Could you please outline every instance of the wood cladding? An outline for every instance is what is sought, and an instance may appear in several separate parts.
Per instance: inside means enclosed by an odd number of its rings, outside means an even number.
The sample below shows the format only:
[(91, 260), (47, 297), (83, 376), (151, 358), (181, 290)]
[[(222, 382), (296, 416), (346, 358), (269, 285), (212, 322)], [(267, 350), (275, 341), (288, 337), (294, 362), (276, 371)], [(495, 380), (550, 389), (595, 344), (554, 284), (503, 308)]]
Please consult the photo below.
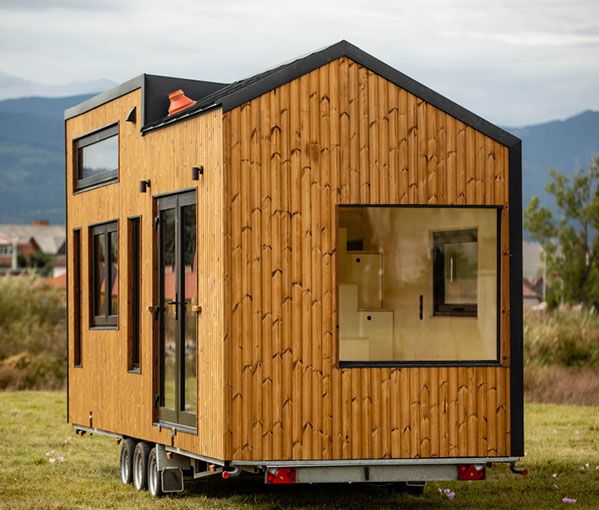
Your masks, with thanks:
[[(224, 151), (227, 246), (226, 310), (232, 311), (227, 321), (228, 354), (227, 443), (233, 460), (398, 458), (509, 455), (509, 358), (508, 159), (505, 147), (350, 60), (343, 57), (224, 114)], [(501, 367), (369, 368), (338, 369), (337, 349), (335, 252), (336, 251), (336, 204), (399, 204), (504, 205), (501, 214)]]
[[(224, 458), (224, 373), (223, 314), (224, 235), (222, 145), (222, 112), (218, 109), (165, 129), (142, 136), (137, 126), (123, 121), (133, 105), (141, 108), (141, 92), (137, 90), (66, 122), (68, 191), (73, 190), (73, 139), (106, 125), (119, 121), (119, 182), (74, 194), (68, 192), (67, 217), (69, 231), (69, 261), (73, 256), (72, 228), (80, 228), (83, 254), (89, 249), (89, 225), (115, 220), (119, 220), (119, 291), (119, 330), (90, 330), (89, 324), (87, 276), (89, 272), (88, 257), (82, 257), (82, 368), (72, 368), (74, 321), (69, 313), (69, 421), (89, 427), (91, 411), (95, 427), (150, 441), (171, 444), (170, 431), (163, 429), (160, 433), (153, 424), (153, 366), (156, 361), (153, 334), (153, 314), (145, 310), (159, 300), (152, 276), (155, 269), (153, 220), (155, 211), (152, 196), (187, 189), (195, 189), (197, 194), (198, 248), (199, 281), (198, 292), (202, 313), (198, 318), (198, 435), (176, 434), (174, 446), (212, 457)], [(129, 277), (131, 244), (127, 242), (127, 219), (140, 215), (143, 260), (141, 270), (141, 354), (139, 374), (128, 373), (128, 305), (133, 287)], [(206, 170), (200, 182), (191, 180), (191, 168), (201, 163)], [(73, 268), (69, 266), (69, 310), (74, 311)], [(150, 179), (150, 187), (147, 193), (139, 193), (139, 180)]]
[[(198, 299), (203, 311), (198, 316), (198, 435), (177, 432), (173, 446), (222, 460), (275, 460), (503, 456), (510, 455), (509, 258), (508, 156), (507, 148), (345, 57), (324, 66), (225, 113), (217, 108), (142, 136), (138, 127), (123, 120), (132, 106), (142, 107), (139, 89), (66, 121), (67, 157), (69, 261), (73, 261), (73, 229), (80, 229), (82, 255), (89, 249), (89, 225), (119, 220), (119, 329), (89, 330), (88, 293), (89, 260), (81, 256), (81, 368), (74, 368), (74, 265), (69, 266), (69, 421), (95, 427), (149, 441), (171, 444), (170, 431), (153, 427), (153, 371), (157, 360), (153, 316), (145, 310), (157, 302), (153, 195), (196, 189), (198, 222)], [(336, 206), (340, 204), (399, 204), (500, 205), (501, 209), (501, 366), (338, 368), (336, 248)], [(119, 182), (81, 192), (73, 193), (73, 139), (119, 121)], [(126, 228), (128, 217), (141, 217), (142, 264), (140, 374), (128, 373), (128, 303), (132, 289)], [(198, 182), (191, 179), (191, 167), (201, 165), (206, 169)], [(149, 192), (139, 193), (139, 180), (150, 179)]]

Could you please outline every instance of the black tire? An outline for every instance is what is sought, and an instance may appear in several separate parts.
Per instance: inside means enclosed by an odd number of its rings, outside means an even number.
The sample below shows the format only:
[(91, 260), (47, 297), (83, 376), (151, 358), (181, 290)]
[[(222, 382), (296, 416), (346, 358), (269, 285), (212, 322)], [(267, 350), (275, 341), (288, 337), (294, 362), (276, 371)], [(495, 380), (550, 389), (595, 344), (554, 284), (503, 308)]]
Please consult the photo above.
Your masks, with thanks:
[(121, 444), (120, 459), (120, 479), (123, 484), (128, 484), (132, 483), (133, 477), (132, 470), (133, 472), (133, 462), (134, 452), (136, 444), (134, 440), (130, 438), (122, 440)]
[(132, 470), (134, 487), (139, 491), (147, 487), (147, 471), (148, 459), (150, 451), (150, 446), (144, 442), (139, 442), (135, 448), (133, 459), (133, 468)]
[(147, 476), (148, 490), (150, 494), (154, 497), (159, 497), (163, 494), (162, 487), (160, 472), (158, 471), (157, 456), (157, 449), (155, 446), (150, 452), (148, 460), (147, 469)]

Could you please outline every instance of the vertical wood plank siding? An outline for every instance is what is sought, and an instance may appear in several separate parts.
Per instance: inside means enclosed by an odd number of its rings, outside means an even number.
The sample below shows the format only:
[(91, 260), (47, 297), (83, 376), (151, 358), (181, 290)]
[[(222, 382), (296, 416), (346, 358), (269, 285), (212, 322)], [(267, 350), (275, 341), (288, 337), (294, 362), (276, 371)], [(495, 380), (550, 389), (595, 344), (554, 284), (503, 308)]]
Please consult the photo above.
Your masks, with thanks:
[(344, 57), (223, 114), (226, 222), (230, 249), (225, 286), (229, 369), (228, 446), (227, 457), (234, 460), (400, 458), (507, 455), (510, 451), (509, 386), (509, 311), (508, 208), (501, 212), (501, 367), (383, 368), (337, 369), (335, 248), (336, 244), (336, 204), (449, 204), (508, 205), (507, 148)]
[[(225, 354), (227, 342), (225, 335), (224, 291), (225, 259), (230, 267), (237, 254), (224, 251), (232, 242), (225, 236), (223, 151), (222, 140), (222, 113), (219, 109), (143, 136), (136, 125), (123, 121), (133, 105), (141, 110), (141, 92), (136, 90), (66, 122), (67, 152), (67, 210), (69, 230), (69, 260), (72, 260), (72, 228), (81, 228), (82, 253), (88, 253), (88, 225), (113, 220), (119, 220), (119, 328), (115, 330), (89, 330), (88, 288), (89, 257), (82, 257), (82, 318), (83, 368), (73, 368), (73, 319), (69, 320), (69, 361), (69, 421), (89, 427), (89, 415), (92, 411), (94, 427), (150, 441), (171, 444), (170, 431), (164, 429), (160, 433), (153, 424), (153, 367), (157, 359), (152, 343), (153, 314), (144, 309), (157, 303), (156, 290), (153, 286), (154, 255), (153, 195), (192, 188), (197, 189), (198, 255), (198, 298), (203, 312), (197, 316), (198, 346), (198, 435), (178, 433), (173, 440), (176, 447), (217, 458), (225, 458), (225, 385)], [(71, 193), (73, 178), (73, 139), (119, 120), (119, 182), (76, 194)], [(143, 250), (142, 273), (141, 351), (140, 374), (127, 373), (127, 303), (129, 299), (126, 226), (128, 216), (141, 216)], [(202, 164), (206, 170), (199, 181), (191, 180), (191, 167)], [(138, 192), (141, 179), (150, 179), (151, 186), (146, 194)], [(228, 158), (239, 157), (239, 147), (227, 148)], [(74, 291), (69, 290), (69, 309), (72, 314)], [(72, 265), (69, 265), (69, 283), (73, 282)], [(239, 289), (227, 285), (227, 291), (239, 293)], [(228, 164), (239, 165), (238, 159)], [(237, 353), (230, 352), (236, 362)], [(258, 153), (251, 156), (259, 161)]]

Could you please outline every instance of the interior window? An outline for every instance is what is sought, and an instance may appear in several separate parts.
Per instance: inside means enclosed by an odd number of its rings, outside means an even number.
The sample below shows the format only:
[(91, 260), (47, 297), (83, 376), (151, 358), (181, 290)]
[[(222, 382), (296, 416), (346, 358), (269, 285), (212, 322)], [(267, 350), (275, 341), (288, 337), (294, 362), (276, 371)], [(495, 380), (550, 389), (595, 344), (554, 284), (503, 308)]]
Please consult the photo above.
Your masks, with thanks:
[(497, 339), (498, 267), (498, 214), (496, 208), (385, 206), (338, 206), (337, 254), (339, 362), (415, 362), (496, 361), (498, 357)]
[(117, 221), (91, 227), (90, 232), (91, 249), (90, 254), (91, 258), (90, 265), (91, 271), (90, 302), (91, 306), (90, 321), (91, 326), (110, 327), (118, 325), (119, 286), (118, 255), (118, 225)]
[(113, 182), (118, 178), (119, 156), (118, 133), (118, 123), (96, 132), (78, 139), (75, 142), (76, 160), (76, 184), (75, 188), (78, 190), (104, 183)]
[(477, 290), (478, 252), (477, 233), (476, 229), (433, 232), (433, 314), (439, 316), (443, 315), (464, 316), (477, 316)]

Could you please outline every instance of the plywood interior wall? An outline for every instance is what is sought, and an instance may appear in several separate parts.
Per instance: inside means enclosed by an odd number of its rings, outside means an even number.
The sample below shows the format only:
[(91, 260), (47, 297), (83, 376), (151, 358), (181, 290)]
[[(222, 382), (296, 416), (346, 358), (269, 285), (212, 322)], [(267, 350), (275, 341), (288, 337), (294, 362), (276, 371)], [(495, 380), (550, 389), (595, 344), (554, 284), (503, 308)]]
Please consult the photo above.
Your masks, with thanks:
[[(341, 58), (224, 114), (224, 145), (227, 275), (225, 291), (227, 350), (227, 455), (236, 460), (400, 458), (509, 455), (510, 450), (509, 387), (509, 358), (508, 161), (505, 147), (346, 58)], [(338, 368), (336, 317), (336, 204), (470, 204), (501, 205), (501, 367), (373, 368)]]
[[(128, 373), (128, 325), (127, 316), (128, 288), (127, 217), (141, 216), (142, 242), (142, 308), (158, 303), (152, 279), (154, 260), (153, 195), (191, 188), (197, 189), (198, 253), (199, 278), (198, 294), (202, 312), (198, 317), (198, 435), (176, 434), (174, 446), (213, 457), (224, 458), (224, 330), (223, 311), (224, 241), (222, 142), (222, 111), (216, 109), (206, 114), (142, 136), (138, 126), (124, 121), (131, 107), (136, 106), (139, 113), (141, 93), (137, 90), (66, 122), (67, 152), (67, 179), (69, 262), (73, 254), (73, 229), (80, 228), (82, 245), (82, 368), (72, 367), (73, 353), (74, 321), (70, 319), (69, 421), (88, 426), (91, 411), (94, 427), (151, 441), (171, 444), (170, 430), (159, 432), (153, 424), (153, 354), (152, 339), (153, 317), (151, 312), (141, 311), (141, 374)], [(119, 330), (90, 330), (88, 301), (89, 263), (88, 257), (89, 225), (114, 220), (119, 221), (119, 304)], [(119, 182), (76, 194), (72, 194), (73, 139), (117, 121), (119, 125)], [(203, 164), (205, 172), (198, 182), (191, 179), (191, 167)], [(139, 182), (150, 178), (151, 184), (147, 193), (139, 193)], [(74, 292), (69, 290), (69, 311), (74, 310)], [(72, 263), (69, 269), (69, 286), (73, 283)]]

